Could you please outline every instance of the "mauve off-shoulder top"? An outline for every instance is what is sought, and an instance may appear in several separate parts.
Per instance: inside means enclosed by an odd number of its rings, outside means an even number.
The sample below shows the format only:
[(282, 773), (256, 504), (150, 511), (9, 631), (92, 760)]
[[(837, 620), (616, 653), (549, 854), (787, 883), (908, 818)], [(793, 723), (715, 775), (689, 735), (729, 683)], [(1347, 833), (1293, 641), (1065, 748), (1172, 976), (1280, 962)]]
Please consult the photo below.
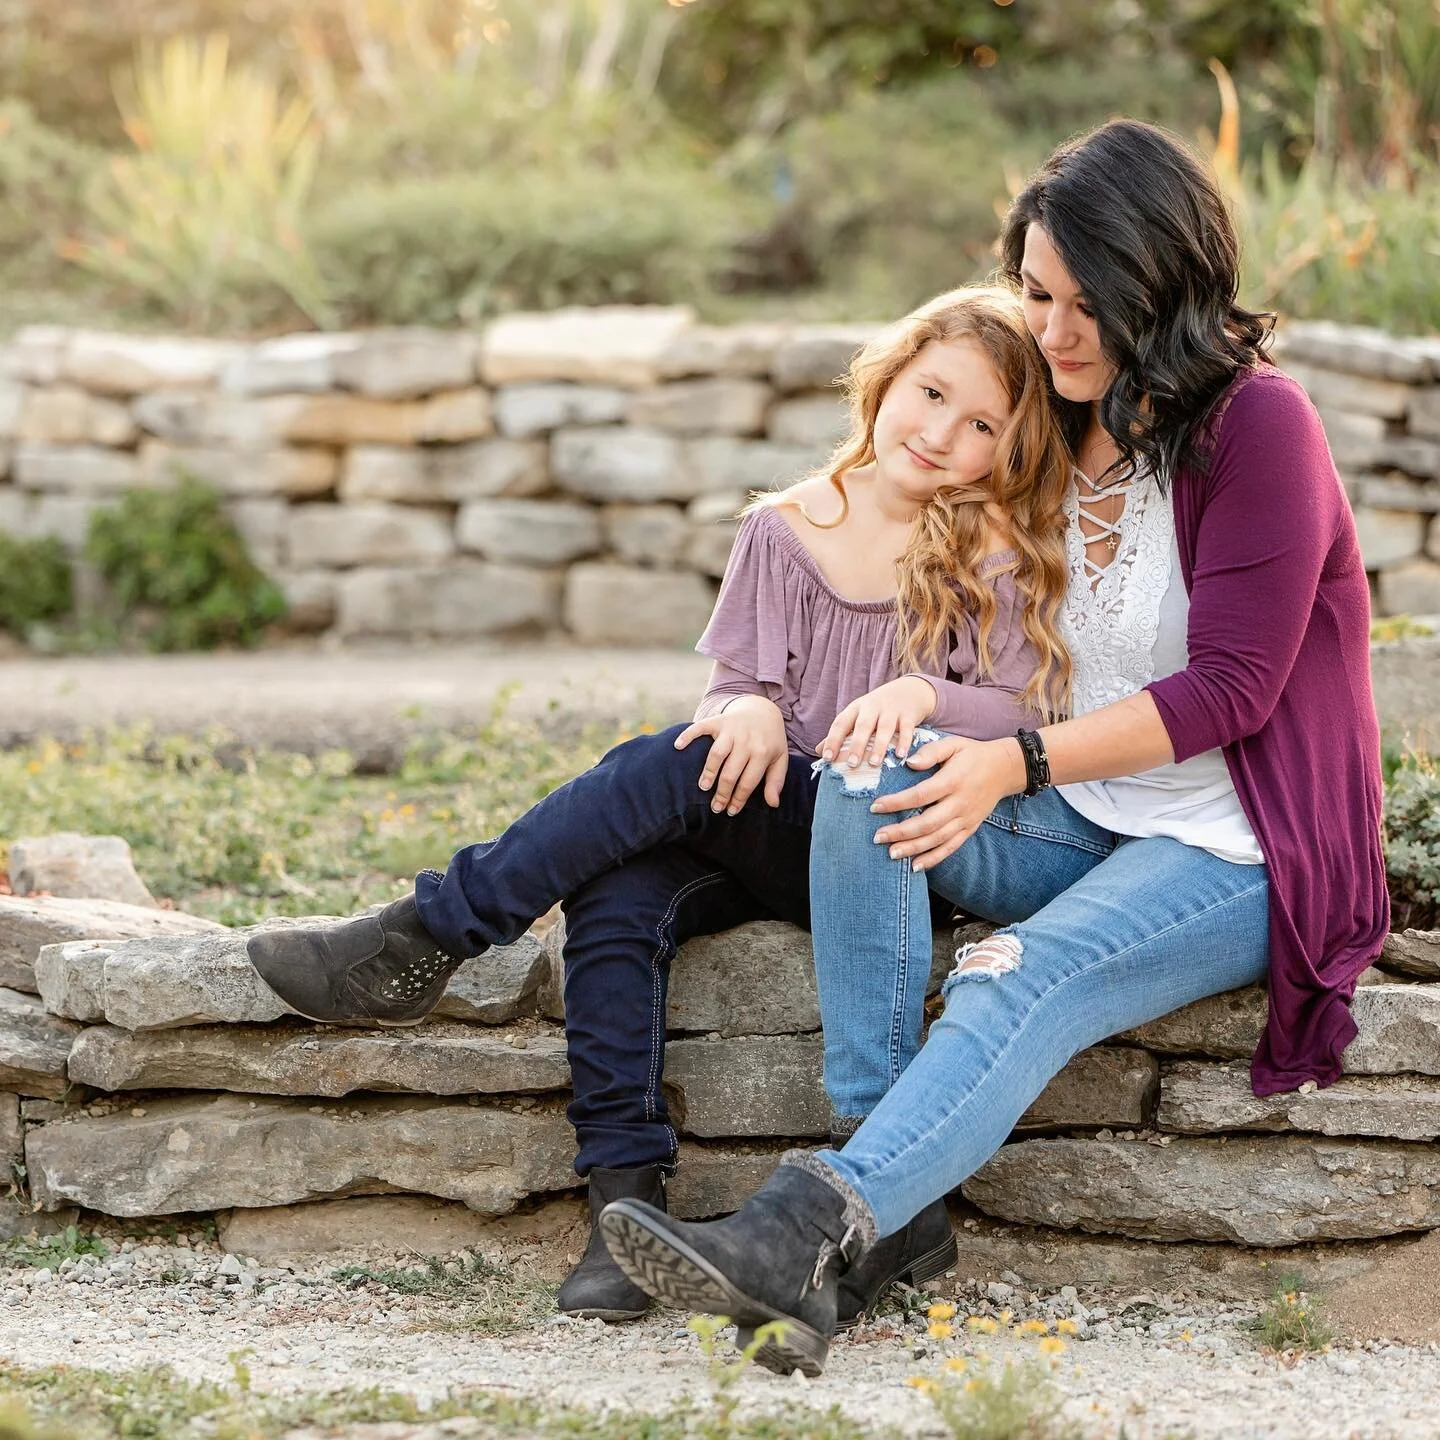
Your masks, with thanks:
[[(774, 702), (783, 714), (790, 751), (812, 757), (839, 712), (854, 699), (900, 675), (894, 656), (898, 609), (894, 601), (853, 601), (836, 592), (794, 530), (772, 506), (751, 511), (741, 523), (711, 620), (695, 648), (716, 662), (694, 718), (713, 716), (739, 694), (759, 694)], [(1023, 599), (1014, 587), (1014, 550), (988, 556), (980, 571), (994, 586), (998, 610), (989, 639), (991, 669), (983, 678), (978, 675), (977, 623), (963, 624), (952, 637), (952, 649), (936, 673), (916, 671), (934, 684), (939, 699), (928, 725), (983, 740), (1013, 734), (1017, 727), (1045, 722), (1019, 698), (1039, 661), (1021, 626)]]

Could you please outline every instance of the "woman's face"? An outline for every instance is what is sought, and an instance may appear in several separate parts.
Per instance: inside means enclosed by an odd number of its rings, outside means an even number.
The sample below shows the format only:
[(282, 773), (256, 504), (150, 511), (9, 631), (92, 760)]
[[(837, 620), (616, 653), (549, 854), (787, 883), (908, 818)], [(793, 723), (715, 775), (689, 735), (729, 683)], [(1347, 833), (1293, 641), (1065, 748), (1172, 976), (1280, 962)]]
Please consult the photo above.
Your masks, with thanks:
[(1056, 391), (1067, 400), (1086, 404), (1102, 398), (1117, 373), (1114, 364), (1103, 355), (1096, 320), (1092, 309), (1063, 264), (1046, 231), (1033, 222), (1026, 229), (1021, 268), (1023, 306), (1028, 326), (1049, 365)]

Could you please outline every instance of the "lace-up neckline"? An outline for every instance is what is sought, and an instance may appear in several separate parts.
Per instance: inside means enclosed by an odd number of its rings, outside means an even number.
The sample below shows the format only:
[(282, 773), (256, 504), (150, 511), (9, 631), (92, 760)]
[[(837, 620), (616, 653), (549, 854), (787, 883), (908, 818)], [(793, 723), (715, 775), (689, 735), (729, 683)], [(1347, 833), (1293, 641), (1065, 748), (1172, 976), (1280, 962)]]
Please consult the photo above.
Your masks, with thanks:
[[(1131, 511), (1130, 492), (1135, 489), (1138, 478), (1134, 473), (1128, 473), (1121, 479), (1107, 483), (1096, 482), (1076, 465), (1073, 469), (1075, 480), (1074, 493), (1078, 516), (1095, 528), (1089, 534), (1081, 529), (1083, 566), (1087, 582), (1094, 588), (1119, 559), (1118, 553), (1123, 538), (1125, 517)], [(1113, 520), (1101, 516), (1094, 508), (1118, 496), (1124, 497), (1125, 503)], [(1110, 557), (1103, 566), (1090, 558), (1089, 547), (1097, 542), (1104, 542)]]

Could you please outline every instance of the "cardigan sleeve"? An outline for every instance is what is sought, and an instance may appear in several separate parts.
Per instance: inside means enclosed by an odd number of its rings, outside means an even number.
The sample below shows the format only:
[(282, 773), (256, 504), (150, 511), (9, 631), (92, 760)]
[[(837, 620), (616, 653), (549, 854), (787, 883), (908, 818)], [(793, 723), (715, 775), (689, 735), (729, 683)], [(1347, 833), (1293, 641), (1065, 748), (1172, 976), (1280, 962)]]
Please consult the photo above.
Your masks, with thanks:
[(1349, 514), (1318, 415), (1298, 383), (1271, 371), (1240, 388), (1223, 417), (1205, 474), (1184, 473), (1177, 483), (1197, 484), (1202, 490), (1189, 597), (1188, 662), (1183, 669), (1148, 686), (1172, 742), (1177, 762), (1257, 733), (1271, 715), (1290, 674), (1309, 623), (1322, 570), (1342, 517)]

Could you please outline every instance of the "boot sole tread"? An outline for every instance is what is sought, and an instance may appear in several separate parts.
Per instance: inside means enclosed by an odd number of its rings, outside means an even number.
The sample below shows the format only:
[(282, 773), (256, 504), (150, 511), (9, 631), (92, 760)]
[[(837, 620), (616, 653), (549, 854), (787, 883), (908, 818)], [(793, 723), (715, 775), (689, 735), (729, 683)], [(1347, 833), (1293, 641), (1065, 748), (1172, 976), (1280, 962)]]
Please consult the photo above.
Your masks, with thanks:
[(810, 1326), (746, 1295), (700, 1254), (677, 1237), (656, 1230), (646, 1214), (631, 1209), (622, 1199), (609, 1206), (600, 1221), (603, 1234), (617, 1263), (630, 1280), (658, 1300), (677, 1309), (727, 1315), (738, 1327), (752, 1330), (772, 1321), (782, 1321), (787, 1328), (783, 1336), (767, 1341), (755, 1355), (755, 1362), (781, 1375), (799, 1370), (811, 1379), (822, 1374), (829, 1342)]

